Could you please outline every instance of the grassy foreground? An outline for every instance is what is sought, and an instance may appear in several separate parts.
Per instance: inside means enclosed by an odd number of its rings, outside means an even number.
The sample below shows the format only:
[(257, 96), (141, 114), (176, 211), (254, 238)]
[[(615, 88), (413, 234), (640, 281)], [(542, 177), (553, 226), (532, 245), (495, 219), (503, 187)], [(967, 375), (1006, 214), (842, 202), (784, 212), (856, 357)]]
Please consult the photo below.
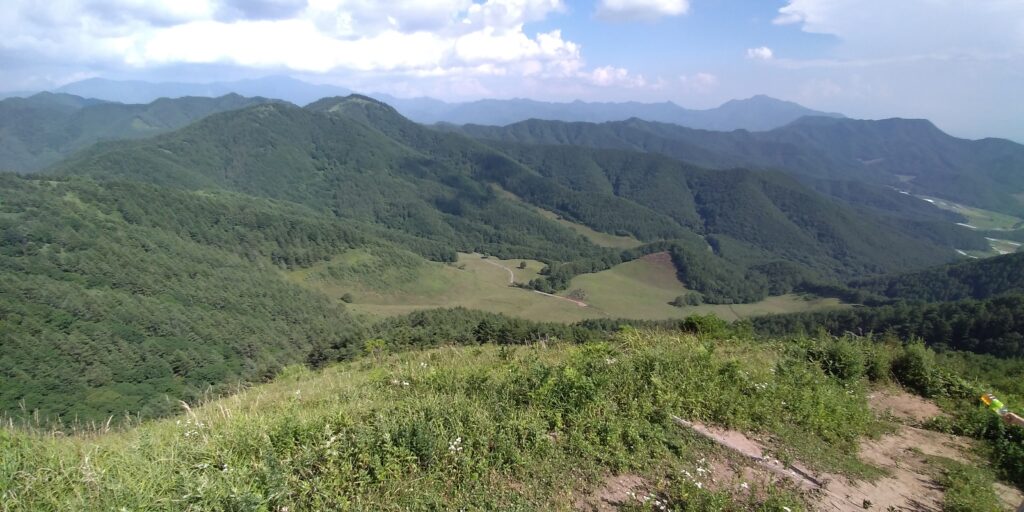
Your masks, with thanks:
[(125, 431), (64, 436), (15, 429), (0, 431), (0, 510), (311, 510), (344, 509), (388, 510), (569, 509), (609, 474), (634, 474), (647, 480), (672, 510), (709, 503), (724, 509), (800, 510), (805, 506), (799, 493), (784, 489), (763, 489), (745, 494), (712, 491), (682, 477), (715, 448), (673, 424), (669, 415), (712, 422), (774, 437), (784, 452), (820, 468), (863, 475), (871, 472), (854, 459), (858, 439), (882, 428), (866, 407), (866, 379), (838, 379), (793, 346), (749, 340), (715, 340), (685, 333), (639, 332), (627, 329), (607, 342), (579, 345), (450, 347), (385, 356), (380, 354), (314, 372), (298, 367), (290, 368), (275, 381), (183, 413), (179, 418), (147, 423)]

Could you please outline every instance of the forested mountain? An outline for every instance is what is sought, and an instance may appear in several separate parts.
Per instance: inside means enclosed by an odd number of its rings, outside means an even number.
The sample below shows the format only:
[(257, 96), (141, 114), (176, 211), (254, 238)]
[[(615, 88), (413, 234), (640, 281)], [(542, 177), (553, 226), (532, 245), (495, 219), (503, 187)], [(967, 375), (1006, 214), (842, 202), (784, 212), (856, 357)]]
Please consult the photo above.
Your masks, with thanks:
[[(6, 342), (0, 351), (0, 408), (11, 410), (19, 400), (45, 414), (93, 419), (127, 410), (153, 415), (172, 410), (174, 402), (163, 397), (195, 397), (206, 389), (260, 378), (281, 364), (320, 354), (345, 355), (362, 331), (341, 308), (315, 293), (289, 284), (276, 269), (305, 267), (361, 246), (452, 262), (457, 251), (542, 260), (549, 266), (531, 286), (548, 291), (566, 286), (573, 275), (600, 270), (654, 251), (669, 251), (682, 281), (712, 303), (746, 302), (789, 291), (800, 284), (917, 269), (954, 260), (953, 247), (971, 248), (983, 235), (964, 229), (942, 232), (836, 203), (782, 173), (738, 169), (711, 171), (664, 156), (631, 151), (505, 143), (496, 148), (462, 135), (434, 130), (410, 121), (385, 104), (363, 96), (323, 99), (304, 108), (281, 102), (263, 103), (206, 117), (175, 132), (140, 140), (101, 142), (46, 171), (46, 180), (6, 176), (1, 179), (3, 247), (0, 277), (5, 283), (0, 312)], [(602, 232), (630, 234), (646, 244), (626, 251), (599, 247), (538, 211), (538, 207)], [(50, 372), (54, 364), (74, 371)]]
[(148, 104), (130, 104), (112, 103), (64, 94), (40, 93), (28, 98), (11, 98), (0, 101), (0, 169), (11, 171), (34, 171), (50, 165), (71, 153), (101, 140), (128, 139), (145, 137), (174, 130), (211, 114), (269, 101), (261, 98), (245, 98), (234, 94), (215, 98), (192, 97), (175, 99), (161, 99)]
[(286, 104), (267, 104), (213, 116), (173, 134), (143, 141), (100, 144), (59, 165), (56, 172), (145, 181), (188, 188), (218, 188), (301, 203), (345, 217), (373, 222), (423, 238), (448, 241), (453, 248), (556, 261), (597, 256), (591, 249), (580, 248), (570, 232), (542, 219), (531, 209), (494, 191), (494, 183), (528, 203), (548, 209), (600, 231), (629, 233), (644, 241), (673, 240), (696, 234), (709, 237), (713, 256), (732, 253), (744, 266), (784, 260), (825, 276), (853, 276), (919, 268), (952, 260), (952, 247), (972, 248), (984, 242), (978, 234), (962, 229), (938, 234), (835, 204), (782, 174), (737, 170), (726, 172), (707, 171), (658, 155), (549, 146), (505, 145), (496, 149), (456, 134), (434, 131), (407, 120), (390, 107), (364, 96), (324, 99), (303, 109)]
[(874, 121), (806, 116), (780, 128), (764, 132), (733, 131), (723, 132), (690, 129), (675, 125), (631, 119), (627, 121), (596, 124), (532, 120), (503, 127), (479, 126), (443, 127), (482, 139), (537, 144), (564, 144), (603, 148), (626, 149), (658, 153), (706, 167), (721, 168), (744, 166), (779, 169), (799, 176), (833, 180), (856, 181), (885, 186), (920, 194), (933, 195), (976, 206), (1011, 213), (1024, 213), (1024, 204), (1019, 195), (1024, 189), (1024, 146), (1003, 139), (966, 140), (948, 136), (926, 120), (893, 119)]
[[(548, 102), (523, 99), (488, 99), (466, 102), (448, 102), (426, 97), (400, 98), (388, 94), (367, 93), (372, 97), (387, 103), (411, 120), (427, 124), (435, 123), (505, 125), (530, 119), (599, 122), (636, 118), (710, 130), (767, 130), (785, 125), (803, 116), (819, 116), (842, 117), (838, 114), (812, 110), (797, 104), (760, 95), (745, 99), (729, 101), (718, 107), (703, 110), (685, 108), (671, 102), (655, 103), (627, 102)], [(126, 81), (92, 78), (65, 85), (54, 92), (125, 103), (148, 103), (157, 99), (193, 96), (217, 97), (233, 93), (245, 96), (258, 96), (283, 100), (299, 105), (304, 105), (325, 97), (349, 95), (352, 91), (340, 86), (312, 84), (286, 76), (268, 76), (263, 78), (225, 82), (193, 83)]]
[(301, 361), (315, 347), (336, 347), (343, 352), (358, 337), (359, 327), (339, 305), (282, 279), (278, 267), (304, 266), (357, 246), (382, 243), (370, 228), (317, 215), (302, 207), (224, 193), (195, 193), (130, 183), (97, 184), (86, 180), (40, 180), (0, 174), (0, 340), (0, 410), (8, 414), (22, 407), (48, 418), (99, 420), (128, 411), (145, 416), (163, 415), (178, 408), (176, 400), (194, 400), (210, 389), (217, 393), (240, 381), (251, 381), (272, 375), (284, 364)]
[(892, 299), (931, 302), (953, 301), (965, 299), (986, 299), (1005, 294), (1024, 294), (1024, 253), (1016, 253), (978, 260), (973, 260), (912, 273), (854, 281), (850, 287)]

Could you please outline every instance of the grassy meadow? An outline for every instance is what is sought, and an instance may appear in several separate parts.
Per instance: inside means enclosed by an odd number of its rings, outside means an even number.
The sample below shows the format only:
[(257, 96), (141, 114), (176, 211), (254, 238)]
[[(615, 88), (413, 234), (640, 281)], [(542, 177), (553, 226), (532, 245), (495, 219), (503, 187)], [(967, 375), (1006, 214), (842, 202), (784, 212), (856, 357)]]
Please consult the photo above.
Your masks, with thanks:
[[(505, 314), (537, 321), (573, 322), (593, 318), (622, 318), (655, 319), (684, 318), (691, 315), (712, 313), (724, 319), (733, 320), (761, 314), (796, 312), (842, 307), (836, 299), (807, 298), (796, 295), (772, 297), (750, 304), (689, 306), (681, 308), (668, 304), (677, 296), (689, 292), (676, 276), (674, 269), (666, 254), (653, 255), (619, 265), (605, 271), (577, 276), (562, 296), (581, 289), (588, 307), (582, 307), (569, 301), (510, 286), (508, 269), (512, 270), (515, 283), (524, 284), (537, 277), (544, 264), (533, 260), (503, 260), (476, 254), (460, 253), (457, 262), (449, 264), (429, 262), (410, 254), (397, 252), (383, 253), (378, 250), (356, 249), (311, 267), (287, 272), (288, 278), (294, 282), (316, 289), (337, 300), (349, 293), (351, 299), (350, 310), (372, 317), (396, 316), (423, 309), (461, 307)], [(518, 268), (525, 261), (526, 269)]]

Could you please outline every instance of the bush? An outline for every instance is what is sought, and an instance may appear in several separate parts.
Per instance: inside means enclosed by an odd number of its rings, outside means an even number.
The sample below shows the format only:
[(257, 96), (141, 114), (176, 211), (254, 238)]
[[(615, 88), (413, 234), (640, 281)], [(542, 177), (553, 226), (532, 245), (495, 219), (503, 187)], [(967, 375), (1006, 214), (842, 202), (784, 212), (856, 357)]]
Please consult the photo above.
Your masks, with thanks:
[(925, 397), (935, 397), (941, 389), (941, 383), (937, 373), (934, 353), (921, 342), (915, 342), (905, 346), (900, 354), (892, 362), (892, 374), (901, 385)]
[(351, 303), (355, 300), (354, 299), (353, 295), (350, 293), (346, 293), (341, 296), (341, 300), (346, 303)]
[(817, 360), (826, 373), (842, 380), (851, 381), (857, 380), (865, 375), (865, 358), (863, 350), (860, 344), (846, 338), (840, 339), (830, 339), (823, 342), (821, 347), (812, 351), (811, 358)]
[(717, 336), (722, 335), (728, 331), (729, 325), (726, 321), (719, 318), (713, 314), (705, 315), (693, 315), (686, 318), (681, 325), (681, 330), (694, 333), (704, 336)]

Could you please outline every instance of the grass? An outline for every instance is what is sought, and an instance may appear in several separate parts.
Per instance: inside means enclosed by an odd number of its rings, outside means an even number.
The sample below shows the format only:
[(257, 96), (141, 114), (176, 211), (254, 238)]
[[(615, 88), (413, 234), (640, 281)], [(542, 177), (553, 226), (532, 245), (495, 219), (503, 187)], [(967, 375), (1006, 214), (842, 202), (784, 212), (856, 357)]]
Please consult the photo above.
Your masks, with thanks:
[(627, 329), (609, 342), (579, 345), (450, 347), (357, 360), (315, 372), (291, 366), (274, 381), (182, 413), (179, 418), (150, 422), (126, 431), (68, 436), (0, 429), (0, 510), (273, 510), (568, 510), (609, 474), (633, 474), (649, 481), (674, 510), (706, 502), (728, 510), (804, 508), (802, 496), (783, 488), (741, 499), (705, 490), (681, 478), (682, 470), (717, 452), (713, 446), (673, 424), (670, 414), (715, 423), (771, 437), (815, 468), (837, 470), (853, 463), (859, 437), (878, 431), (879, 424), (867, 407), (865, 383), (828, 377), (821, 366), (783, 344), (762, 340), (702, 337), (680, 333), (638, 332)]
[(478, 254), (461, 253), (455, 265), (424, 261), (412, 255), (408, 264), (394, 261), (407, 255), (370, 253), (364, 250), (355, 250), (324, 264), (288, 273), (290, 279), (318, 290), (338, 300), (347, 292), (355, 299), (348, 307), (355, 312), (374, 317), (396, 316), (419, 310), (458, 306), (511, 315), (541, 321), (574, 322), (594, 316), (573, 303), (509, 286), (508, 272), (502, 266), (512, 269), (516, 282), (524, 283), (536, 277), (543, 266), (541, 262), (526, 259), (527, 269), (517, 268), (523, 260), (484, 259)]
[(995, 478), (990, 469), (971, 466), (964, 463), (941, 457), (933, 456), (929, 458), (930, 465), (938, 469), (936, 476), (939, 483), (945, 490), (943, 509), (948, 512), (1000, 512), (1003, 507), (993, 488)]
[(336, 300), (349, 293), (355, 300), (347, 307), (354, 312), (376, 318), (406, 314), (418, 310), (446, 307), (466, 307), (539, 321), (571, 322), (601, 317), (648, 319), (684, 318), (693, 314), (711, 313), (728, 320), (764, 314), (809, 311), (843, 306), (835, 299), (807, 298), (795, 295), (771, 297), (753, 304), (713, 305), (679, 308), (668, 305), (671, 300), (688, 291), (676, 277), (672, 263), (657, 255), (618, 265), (609, 270), (575, 277), (567, 291), (582, 289), (589, 307), (584, 308), (570, 302), (508, 285), (508, 271), (504, 267), (512, 270), (515, 283), (525, 283), (537, 277), (544, 264), (526, 259), (527, 269), (518, 269), (522, 260), (503, 260), (462, 253), (455, 264), (428, 262), (408, 253), (382, 253), (366, 249), (357, 249), (310, 268), (286, 272), (287, 277), (294, 282), (317, 289)]
[(968, 206), (959, 204), (949, 201), (932, 197), (918, 196), (923, 199), (930, 202), (937, 207), (956, 212), (964, 216), (968, 219), (967, 224), (981, 230), (1008, 230), (1017, 229), (1024, 224), (1024, 219), (1001, 213)]
[(645, 319), (683, 318), (696, 314), (713, 314), (728, 321), (756, 315), (798, 312), (843, 307), (837, 299), (806, 298), (796, 295), (769, 297), (756, 303), (728, 305), (704, 305), (679, 308), (668, 304), (676, 297), (689, 291), (677, 278), (675, 269), (665, 255), (657, 254), (618, 265), (606, 271), (578, 276), (571, 281), (569, 290), (580, 289), (585, 293), (585, 301), (594, 308), (614, 317)]

